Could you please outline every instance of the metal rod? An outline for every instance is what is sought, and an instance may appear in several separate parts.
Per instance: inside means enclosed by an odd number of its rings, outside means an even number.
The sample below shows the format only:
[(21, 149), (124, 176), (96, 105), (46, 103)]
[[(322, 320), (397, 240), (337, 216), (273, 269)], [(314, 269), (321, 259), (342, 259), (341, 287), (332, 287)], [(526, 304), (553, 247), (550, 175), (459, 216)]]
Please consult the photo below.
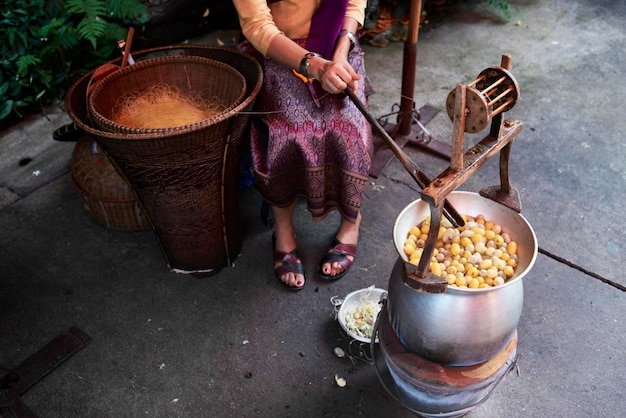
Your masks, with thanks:
[(414, 106), (414, 98), (415, 78), (417, 55), (417, 47), (421, 10), (421, 0), (411, 0), (410, 6), (408, 35), (404, 45), (402, 75), (402, 79), (400, 109), (397, 119), (398, 129), (397, 134), (403, 136), (408, 136), (411, 132), (412, 113)]
[(510, 194), (512, 189), (511, 184), (509, 178), (509, 163), (511, 151), (511, 141), (500, 151), (500, 160), (499, 164), (500, 168), (500, 182), (501, 186), (500, 188), (502, 193), (508, 195)]
[[(378, 122), (369, 112), (359, 98), (349, 88), (343, 91), (351, 100), (376, 131), (386, 142), (395, 155), (403, 165), (422, 190), (430, 184), (431, 180), (404, 152)], [(443, 207), (444, 214), (454, 227), (462, 226), (466, 223), (463, 218), (455, 208), (445, 199)]]
[(427, 239), (423, 249), (423, 251), (417, 266), (417, 276), (423, 278), (428, 274), (430, 265), (434, 252), (441, 222), (441, 208), (432, 204), (429, 204), (431, 220), (430, 221), (430, 228), (427, 235)]

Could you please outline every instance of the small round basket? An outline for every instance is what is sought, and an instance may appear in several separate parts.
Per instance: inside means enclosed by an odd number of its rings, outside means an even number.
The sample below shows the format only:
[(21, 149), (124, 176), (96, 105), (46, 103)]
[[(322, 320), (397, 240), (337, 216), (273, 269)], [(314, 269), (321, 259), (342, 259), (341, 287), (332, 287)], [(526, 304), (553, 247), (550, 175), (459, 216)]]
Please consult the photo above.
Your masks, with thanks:
[[(364, 343), (371, 343), (375, 322), (382, 307), (382, 300), (386, 297), (387, 291), (383, 289), (373, 287), (369, 287), (349, 293), (344, 300), (339, 309), (337, 319), (341, 327), (351, 338)], [(377, 335), (374, 343), (378, 343)]]
[(150, 230), (151, 226), (150, 220), (137, 200), (130, 186), (120, 175), (107, 157), (92, 139), (84, 134), (77, 142), (73, 151), (70, 164), (72, 181), (81, 196), (85, 208), (96, 223), (110, 229), (132, 232)]
[[(207, 126), (213, 125), (232, 116), (236, 107), (247, 97), (246, 81), (243, 75), (232, 67), (222, 62), (198, 56), (166, 56), (146, 60), (120, 69), (105, 78), (95, 86), (88, 99), (88, 107), (89, 113), (96, 127), (105, 131), (126, 134), (152, 134), (160, 137), (178, 134), (190, 131), (197, 131)], [(209, 101), (221, 109), (215, 115), (194, 123), (168, 127), (141, 128), (123, 125), (114, 121), (114, 113), (126, 96), (140, 96), (161, 85), (168, 86), (176, 89), (186, 96)], [(156, 121), (160, 115), (154, 115)]]

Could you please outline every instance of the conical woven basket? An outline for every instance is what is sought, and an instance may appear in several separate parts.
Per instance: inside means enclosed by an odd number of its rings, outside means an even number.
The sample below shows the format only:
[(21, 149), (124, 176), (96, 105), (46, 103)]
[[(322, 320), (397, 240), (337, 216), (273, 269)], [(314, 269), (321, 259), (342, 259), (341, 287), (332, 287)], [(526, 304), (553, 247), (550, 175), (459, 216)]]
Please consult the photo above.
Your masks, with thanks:
[(85, 98), (92, 72), (72, 85), (66, 96), (66, 106), (69, 117), (103, 148), (118, 171), (132, 187), (139, 201), (152, 221), (154, 232), (170, 269), (177, 272), (210, 275), (231, 264), (241, 248), (243, 236), (240, 224), (238, 201), (238, 169), (244, 142), (248, 137), (249, 115), (263, 80), (261, 65), (251, 56), (229, 48), (185, 45), (160, 48), (133, 53), (138, 66), (142, 60), (157, 57), (204, 57), (225, 63), (238, 71), (245, 79), (245, 93), (242, 101), (209, 123), (162, 132), (134, 133), (111, 132), (92, 125)]

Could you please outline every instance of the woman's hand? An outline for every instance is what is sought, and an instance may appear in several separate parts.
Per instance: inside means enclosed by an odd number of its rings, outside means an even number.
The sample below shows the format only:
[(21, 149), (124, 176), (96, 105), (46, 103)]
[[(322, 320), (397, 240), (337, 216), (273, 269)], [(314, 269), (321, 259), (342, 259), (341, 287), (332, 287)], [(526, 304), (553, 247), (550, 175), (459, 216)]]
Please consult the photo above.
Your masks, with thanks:
[(323, 89), (331, 93), (336, 94), (341, 92), (348, 88), (355, 92), (358, 90), (358, 81), (361, 78), (350, 65), (347, 61), (330, 61), (320, 57), (315, 57), (309, 60), (309, 74), (311, 75), (321, 83)]

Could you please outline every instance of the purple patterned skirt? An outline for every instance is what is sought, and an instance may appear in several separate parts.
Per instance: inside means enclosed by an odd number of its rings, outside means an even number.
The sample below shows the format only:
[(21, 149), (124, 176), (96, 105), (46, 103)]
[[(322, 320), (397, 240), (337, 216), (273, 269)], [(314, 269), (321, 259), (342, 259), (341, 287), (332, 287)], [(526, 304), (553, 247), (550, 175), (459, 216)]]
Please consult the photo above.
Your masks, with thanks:
[[(300, 196), (306, 197), (307, 207), (314, 218), (324, 218), (331, 210), (338, 209), (345, 219), (354, 222), (360, 208), (369, 173), (373, 148), (371, 128), (366, 119), (345, 95), (335, 95), (324, 91), (318, 83), (314, 82), (321, 107), (317, 106), (307, 85), (294, 75), (291, 70), (271, 60), (261, 57), (248, 42), (243, 42), (240, 49), (255, 56), (264, 68), (264, 85), (255, 102), (255, 113), (251, 118), (251, 150), (253, 167), (257, 178), (257, 186), (265, 199), (271, 206), (286, 207)], [(359, 83), (358, 97), (366, 104), (365, 88), (366, 83), (362, 49), (357, 45), (350, 53), (349, 62), (362, 77)]]

